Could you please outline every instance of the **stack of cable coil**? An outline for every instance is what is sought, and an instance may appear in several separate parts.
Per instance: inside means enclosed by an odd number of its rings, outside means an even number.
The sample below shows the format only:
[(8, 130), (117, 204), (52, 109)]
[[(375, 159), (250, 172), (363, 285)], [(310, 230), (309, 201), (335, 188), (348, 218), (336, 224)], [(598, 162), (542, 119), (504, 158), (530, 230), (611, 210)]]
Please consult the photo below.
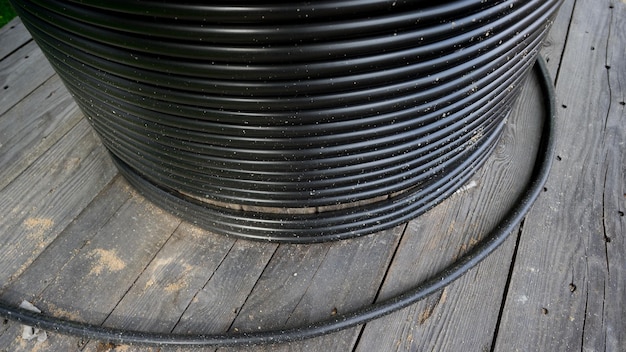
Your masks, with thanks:
[(216, 1), (50, 0), (11, 0), (18, 13), (67, 86), (127, 179), (152, 201), (178, 215), (218, 233), (255, 239), (297, 242), (317, 242), (370, 234), (408, 221), (438, 204), (465, 183), (492, 152), (520, 87), (532, 65), (561, 0), (443, 1), (324, 0), (303, 2)]

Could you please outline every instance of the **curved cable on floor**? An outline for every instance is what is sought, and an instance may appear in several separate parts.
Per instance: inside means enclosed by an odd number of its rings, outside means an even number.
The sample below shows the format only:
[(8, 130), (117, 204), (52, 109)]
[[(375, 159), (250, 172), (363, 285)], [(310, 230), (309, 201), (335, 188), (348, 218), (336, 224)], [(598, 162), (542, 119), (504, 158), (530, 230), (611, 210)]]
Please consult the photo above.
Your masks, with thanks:
[(194, 334), (190, 335), (153, 333), (111, 328), (58, 318), (35, 313), (0, 302), (0, 316), (31, 326), (54, 332), (121, 344), (144, 344), (162, 346), (224, 346), (249, 345), (290, 342), (322, 335), (359, 325), (391, 313), (415, 303), (428, 296), (441, 290), (475, 266), (503, 243), (525, 216), (541, 192), (546, 181), (553, 158), (555, 145), (554, 134), (556, 114), (554, 88), (544, 62), (540, 57), (534, 67), (534, 72), (539, 78), (544, 101), (545, 117), (538, 153), (531, 177), (519, 199), (495, 228), (480, 242), (458, 260), (429, 279), (394, 297), (381, 301), (346, 314), (338, 315), (330, 319), (300, 327), (261, 332), (248, 332), (233, 334)]

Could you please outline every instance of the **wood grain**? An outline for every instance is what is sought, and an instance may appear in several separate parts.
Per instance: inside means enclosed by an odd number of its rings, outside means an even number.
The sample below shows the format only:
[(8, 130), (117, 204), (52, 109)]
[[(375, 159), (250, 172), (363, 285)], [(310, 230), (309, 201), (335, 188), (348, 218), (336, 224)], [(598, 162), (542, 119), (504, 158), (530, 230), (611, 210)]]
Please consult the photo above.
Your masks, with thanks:
[(106, 187), (57, 237), (28, 267), (23, 273), (0, 292), (3, 301), (13, 304), (18, 304), (25, 299), (33, 302), (55, 278), (70, 261), (81, 253), (79, 249), (90, 242), (93, 238), (111, 219), (123, 204), (129, 199), (131, 192), (130, 188), (121, 177), (116, 177), (113, 182)]
[(561, 100), (557, 149), (558, 157), (546, 186), (547, 191), (530, 213), (520, 241), (519, 258), (515, 265), (498, 338), (497, 351), (531, 350), (570, 351), (574, 350), (623, 351), (626, 334), (622, 324), (626, 315), (625, 294), (624, 238), (625, 218), (621, 215), (626, 207), (624, 195), (625, 175), (624, 139), (626, 130), (626, 118), (624, 107), (626, 65), (624, 60), (626, 23), (626, 4), (607, 1), (577, 1), (557, 84), (557, 93)]
[(196, 294), (191, 303), (183, 313), (178, 324), (174, 327), (173, 332), (182, 333), (222, 333), (228, 331), (234, 319), (245, 302), (255, 283), (275, 251), (278, 245), (274, 244), (262, 244), (241, 240), (237, 240), (224, 260), (201, 290)]
[(4, 188), (33, 162), (60, 139), (82, 119), (82, 114), (56, 74), (54, 75), (0, 117), (0, 189)]
[[(11, 282), (0, 294), (2, 301), (9, 304), (18, 305), (23, 300), (34, 302), (41, 297), (42, 293), (55, 279), (67, 264), (77, 256), (81, 254), (80, 248), (90, 242), (93, 238), (130, 197), (129, 186), (118, 176), (110, 185), (106, 187), (80, 215), (49, 245), (17, 279)], [(0, 332), (0, 346), (6, 346), (14, 342), (17, 337), (21, 336), (21, 326), (13, 322), (5, 333)]]
[[(212, 234), (186, 223), (182, 223), (161, 249), (135, 282), (104, 323), (106, 326), (146, 331), (169, 333), (173, 330), (181, 316), (197, 294), (204, 286), (221, 263), (232, 247), (235, 241), (229, 238)], [(102, 342), (96, 341), (91, 341), (85, 347), (86, 351), (102, 349)], [(140, 350), (148, 351), (155, 350), (151, 347), (147, 347)]]
[[(4, 287), (23, 272), (34, 260), (85, 207), (113, 177), (116, 173), (108, 156), (87, 123), (83, 120), (68, 133), (68, 137), (57, 143), (5, 188), (0, 191), (0, 212), (5, 216), (0, 225), (0, 265), (3, 269), (0, 273), (0, 287)], [(45, 182), (38, 181), (45, 177)]]
[[(128, 199), (90, 240), (78, 249), (79, 253), (68, 261), (32, 303), (39, 307), (45, 313), (53, 316), (96, 324), (101, 324), (108, 318), (140, 274), (144, 271), (164, 244), (180, 224), (179, 219), (154, 206), (136, 193)], [(84, 342), (77, 338), (53, 334), (47, 342), (56, 350), (69, 350)], [(19, 336), (13, 343), (21, 343)]]
[(0, 90), (3, 92), (0, 95), (0, 115), (2, 115), (54, 74), (53, 70), (46, 58), (35, 42), (31, 41), (22, 47), (16, 50), (16, 52), (0, 62)]
[(16, 17), (8, 23), (1, 27), (0, 28), (0, 62), (6, 58), (16, 50), (27, 43), (32, 40), (32, 38), (25, 28), (20, 18)]
[[(232, 331), (270, 330), (285, 327), (301, 326), (329, 318), (333, 315), (352, 311), (362, 306), (373, 303), (388, 266), (401, 236), (404, 232), (405, 226), (399, 226), (389, 230), (380, 232), (371, 236), (317, 245), (281, 245), (234, 322)], [(351, 348), (356, 341), (360, 332), (360, 327), (355, 327), (341, 332), (293, 343), (254, 347), (249, 350), (257, 351), (344, 351)], [(241, 350), (237, 348), (229, 349), (223, 348), (218, 351)]]
[(559, 72), (559, 67), (563, 57), (563, 53), (569, 33), (572, 14), (577, 0), (565, 0), (561, 6), (552, 26), (542, 45), (541, 55), (544, 57), (548, 69), (554, 82), (557, 80)]

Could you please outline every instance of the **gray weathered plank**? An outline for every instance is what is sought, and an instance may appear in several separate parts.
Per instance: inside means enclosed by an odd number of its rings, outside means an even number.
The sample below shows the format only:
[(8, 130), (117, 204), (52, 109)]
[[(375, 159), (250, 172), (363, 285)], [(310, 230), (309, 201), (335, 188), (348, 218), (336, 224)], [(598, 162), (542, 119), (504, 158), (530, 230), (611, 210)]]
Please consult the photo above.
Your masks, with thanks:
[[(403, 225), (389, 230), (360, 238), (310, 246), (294, 245), (281, 245), (239, 314), (232, 327), (233, 331), (255, 331), (300, 326), (330, 318), (332, 315), (349, 312), (373, 302), (405, 226)], [(256, 351), (344, 351), (350, 349), (357, 339), (360, 332), (360, 327), (356, 327), (341, 332), (293, 343), (254, 347), (249, 349)], [(223, 348), (218, 351), (243, 350), (238, 348), (227, 349)]]
[(0, 224), (0, 265), (3, 269), (0, 273), (0, 284), (3, 288), (23, 272), (33, 261), (82, 210), (112, 178), (116, 173), (107, 154), (87, 123), (83, 121), (74, 127), (61, 142), (56, 144), (0, 192), (0, 211), (3, 215), (3, 220)]
[(206, 284), (232, 248), (235, 240), (207, 232), (184, 222), (168, 241), (117, 307), (111, 316), (105, 322), (107, 326), (132, 328), (158, 332), (171, 332), (174, 327), (197, 293)]
[[(228, 256), (220, 266), (204, 289), (197, 296), (176, 328), (176, 332), (221, 332), (230, 328), (231, 332), (251, 331), (297, 325), (326, 318), (336, 311), (346, 311), (371, 302), (374, 298), (388, 262), (402, 232), (402, 227), (379, 234), (377, 239), (363, 238), (337, 243), (329, 243), (317, 245), (281, 245), (275, 253), (268, 249), (276, 245), (239, 241)], [(288, 345), (262, 346), (253, 347), (253, 351), (300, 350), (329, 350), (342, 351), (350, 348), (358, 337), (359, 329), (351, 329), (337, 334)], [(258, 282), (249, 269), (255, 269), (257, 277), (269, 259), (269, 254), (274, 254)], [(347, 289), (348, 285), (354, 285), (352, 290)], [(213, 347), (201, 350), (215, 350)], [(141, 348), (148, 351), (152, 348)]]
[(566, 44), (567, 36), (571, 21), (572, 14), (575, 6), (576, 0), (565, 0), (561, 6), (550, 31), (544, 40), (542, 47), (541, 53), (545, 60), (547, 67), (555, 83), (558, 76), (558, 69), (563, 55), (563, 51)]
[(26, 29), (19, 17), (16, 17), (8, 23), (0, 28), (0, 62), (16, 50), (33, 39)]
[(2, 115), (34, 90), (54, 74), (53, 70), (46, 58), (35, 42), (32, 41), (20, 48), (14, 53), (0, 62), (0, 93), (0, 115)]
[(0, 189), (2, 189), (30, 165), (35, 160), (68, 132), (74, 126), (81, 120), (82, 114), (56, 74), (0, 117)]
[(626, 4), (612, 1), (577, 1), (557, 84), (557, 92), (562, 102), (557, 147), (558, 158), (547, 184), (547, 191), (530, 214), (521, 237), (518, 258), (512, 276), (510, 293), (506, 301), (497, 346), (497, 350), (602, 351), (623, 351), (626, 339), (624, 320), (626, 313), (626, 268), (624, 264), (626, 219), (622, 215), (626, 208), (625, 185), (626, 181), (624, 145), (626, 129), (626, 116), (624, 108), (626, 65), (624, 58), (626, 39)]
[(59, 235), (33, 262), (24, 272), (0, 292), (0, 296), (4, 302), (11, 304), (18, 304), (23, 300), (34, 301), (62, 270), (68, 262), (80, 254), (79, 249), (91, 241), (98, 232), (130, 197), (131, 191), (129, 185), (119, 176), (105, 188)]
[[(406, 226), (402, 225), (373, 235), (355, 239), (316, 245), (323, 249), (313, 248), (292, 252), (291, 245), (284, 245), (286, 249), (277, 253), (272, 261), (280, 263), (271, 270), (266, 270), (242, 310), (234, 325), (243, 331), (253, 329), (268, 329), (297, 326), (327, 318), (334, 314), (346, 313), (365, 304), (372, 303), (385, 274), (387, 265)], [(296, 291), (289, 304), (282, 299), (290, 296), (292, 290)], [(277, 303), (270, 306), (268, 302)]]
[[(139, 276), (179, 225), (181, 220), (156, 207), (139, 195), (133, 194), (115, 213), (83, 246), (76, 249), (79, 253), (70, 259), (32, 302), (47, 314), (101, 325), (105, 321)], [(68, 350), (76, 347), (81, 340), (76, 338), (50, 333), (48, 345), (58, 350)], [(17, 349), (23, 344), (19, 335), (9, 345), (11, 350)]]
[(224, 260), (201, 290), (197, 292), (191, 303), (183, 313), (178, 323), (172, 331), (179, 333), (222, 333), (227, 331), (253, 288), (255, 283), (275, 251), (278, 245), (260, 243), (242, 240), (237, 240)]
[[(130, 188), (122, 178), (118, 177), (101, 192), (87, 207), (34, 261), (22, 274), (0, 293), (1, 300), (8, 304), (18, 305), (23, 299), (33, 303), (70, 261), (81, 253), (79, 249), (88, 243), (130, 197)], [(17, 324), (13, 324), (4, 334), (0, 331), (0, 346), (6, 346), (13, 342), (21, 333), (21, 327)], [(31, 342), (24, 347), (32, 347), (37, 343)]]
[[(151, 262), (129, 291), (106, 320), (104, 325), (112, 327), (146, 331), (168, 333), (172, 331), (183, 313), (191, 303), (192, 300), (208, 281), (233, 246), (235, 240), (223, 236), (219, 236), (193, 226), (187, 223), (182, 223)], [(96, 350), (102, 343), (98, 341), (92, 341), (86, 345), (85, 350)], [(142, 350), (150, 350), (153, 348), (145, 348)]]
[(311, 284), (314, 276), (328, 252), (332, 244), (323, 244), (319, 245), (280, 245), (272, 260), (265, 269), (249, 298), (240, 310), (231, 330), (253, 331), (260, 327), (266, 330), (284, 327), (294, 309)]

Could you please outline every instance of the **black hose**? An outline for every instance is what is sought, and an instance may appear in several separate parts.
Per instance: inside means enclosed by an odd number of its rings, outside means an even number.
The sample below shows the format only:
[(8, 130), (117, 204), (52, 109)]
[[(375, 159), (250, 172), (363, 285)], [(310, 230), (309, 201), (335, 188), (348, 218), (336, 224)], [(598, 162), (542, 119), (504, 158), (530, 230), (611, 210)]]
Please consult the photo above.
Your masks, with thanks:
[[(340, 18), (329, 16), (320, 21), (314, 21), (309, 17), (306, 24), (302, 22), (294, 25), (293, 18), (288, 19), (288, 24), (277, 28), (278, 19), (263, 19), (264, 24), (258, 22), (228, 24), (222, 19), (217, 19), (200, 26), (182, 23), (176, 25), (164, 26), (164, 20), (148, 22), (133, 16), (121, 17), (116, 14), (120, 7), (110, 12), (102, 11), (101, 7), (85, 7), (85, 2), (75, 6), (66, 1), (62, 3), (48, 0), (33, 0), (33, 3), (78, 22), (82, 22), (102, 28), (115, 30), (127, 34), (134, 34), (193, 42), (239, 44), (277, 44), (299, 40), (307, 40), (326, 41), (337, 38), (343, 39), (361, 36), (364, 31), (372, 32), (396, 31), (409, 27), (414, 27), (416, 23), (429, 23), (444, 18), (448, 18), (479, 9), (485, 5), (472, 0), (467, 0), (451, 2), (444, 7), (440, 6), (423, 7), (407, 12), (400, 16), (394, 13), (375, 17), (356, 18), (352, 21), (346, 21), (348, 14), (356, 15), (357, 11), (342, 6), (344, 17)], [(360, 4), (359, 12), (363, 12), (364, 5)], [(288, 7), (290, 4), (281, 4), (280, 7)], [(268, 13), (268, 9), (256, 9)], [(230, 4), (231, 12), (234, 6)], [(461, 29), (458, 23), (456, 29)], [(336, 17), (337, 10), (333, 9)]]
[[(133, 1), (117, 2), (50, 0), (14, 0), (17, 11), (111, 154), (123, 175), (152, 201), (187, 220), (219, 233), (252, 239), (306, 243), (340, 239), (373, 233), (416, 217), (445, 199), (472, 176), (492, 151), (561, 0), (466, 0), (435, 3), (422, 1), (382, 1), (320, 0), (309, 3), (213, 3), (209, 5), (171, 4), (160, 1), (142, 1), (141, 12)], [(158, 7), (175, 11), (168, 14)]]
[[(555, 101), (553, 86), (543, 60), (539, 59), (534, 70), (540, 80), (541, 89), (544, 96), (545, 118), (537, 158), (530, 180), (517, 202), (490, 234), (450, 266), (418, 285), (394, 297), (359, 309), (350, 313), (336, 316), (330, 319), (302, 327), (262, 332), (247, 332), (234, 334), (196, 335), (167, 334), (143, 332), (110, 328), (61, 319), (35, 313), (0, 302), (0, 316), (43, 329), (86, 338), (123, 344), (143, 344), (163, 346), (167, 345), (190, 346), (221, 346), (248, 345), (289, 342), (322, 335), (365, 323), (408, 306), (442, 289), (471, 269), (503, 243), (516, 225), (522, 220), (540, 193), (547, 178), (554, 153), (554, 125), (556, 116)], [(142, 178), (137, 178), (142, 183)]]
[[(62, 33), (73, 34), (90, 40), (82, 43), (87, 51), (97, 43), (132, 51), (137, 55), (158, 53), (162, 55), (176, 58), (180, 66), (180, 59), (191, 59), (244, 64), (252, 66), (263, 63), (271, 64), (271, 72), (277, 72), (277, 65), (287, 58), (290, 63), (308, 63), (320, 60), (338, 59), (339, 66), (345, 68), (343, 61), (347, 58), (368, 55), (407, 48), (415, 48), (416, 44), (432, 43), (439, 50), (453, 50), (452, 43), (470, 42), (470, 37), (478, 37), (485, 34), (485, 24), (491, 32), (514, 25), (543, 4), (539, 1), (505, 0), (498, 4), (488, 4), (490, 9), (484, 13), (462, 12), (464, 3), (474, 3), (474, 7), (483, 3), (473, 0), (464, 0), (457, 5), (459, 14), (468, 27), (479, 27), (470, 31), (464, 27), (458, 28), (453, 14), (448, 14), (449, 4), (432, 6), (432, 11), (438, 14), (436, 25), (420, 16), (424, 11), (424, 6), (416, 6), (407, 31), (403, 32), (401, 27), (389, 25), (384, 31), (364, 25), (359, 37), (349, 36), (344, 38), (342, 29), (322, 22), (334, 35), (314, 39), (306, 38), (316, 30), (308, 22), (292, 21), (293, 26), (301, 29), (303, 36), (296, 36), (282, 45), (264, 45), (265, 36), (263, 28), (255, 27), (241, 30), (241, 37), (245, 38), (253, 45), (238, 45), (229, 41), (224, 45), (215, 45), (216, 34), (208, 36), (209, 40), (198, 41), (194, 28), (205, 28), (204, 23), (192, 22), (190, 27), (182, 23), (158, 23), (162, 29), (171, 33), (179, 30), (186, 34), (187, 41), (181, 41), (176, 38), (158, 37), (153, 34), (133, 35), (118, 27), (123, 19), (124, 8), (115, 13), (119, 20), (108, 23), (115, 29), (101, 27), (96, 23), (88, 23), (71, 19), (64, 10), (53, 11), (55, 1), (41, 1), (38, 5), (32, 0), (27, 3), (29, 13), (46, 23), (48, 29), (62, 29)], [(273, 33), (281, 33), (292, 28), (282, 24), (276, 31), (276, 23), (269, 23)], [(400, 20), (410, 11), (392, 11), (393, 18)], [(134, 56), (124, 55), (124, 62), (136, 64)], [(341, 21), (341, 23), (355, 23), (354, 19)], [(382, 14), (366, 14), (380, 18)], [(67, 8), (64, 0), (60, 7)], [(241, 67), (235, 66), (235, 70), (242, 71)], [(442, 39), (449, 39), (453, 42), (447, 43)], [(423, 30), (422, 23), (429, 25)], [(423, 49), (433, 51), (430, 46)], [(510, 11), (513, 15), (505, 16)]]

